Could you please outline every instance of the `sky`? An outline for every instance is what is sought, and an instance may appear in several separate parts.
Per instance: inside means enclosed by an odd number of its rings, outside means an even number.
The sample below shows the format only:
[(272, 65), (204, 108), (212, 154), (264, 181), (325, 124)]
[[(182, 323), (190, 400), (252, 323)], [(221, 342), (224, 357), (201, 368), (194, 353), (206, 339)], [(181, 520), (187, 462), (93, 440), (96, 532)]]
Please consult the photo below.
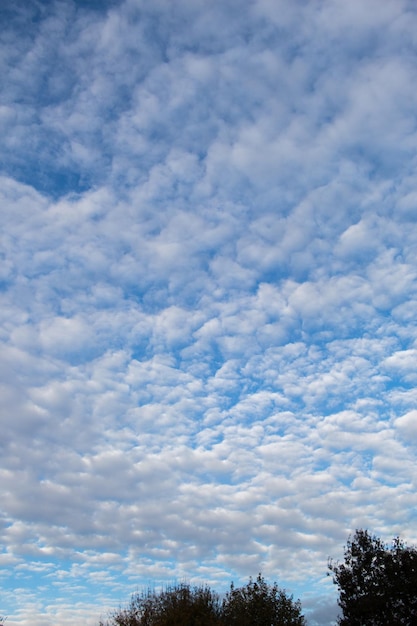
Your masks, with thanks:
[(359, 527), (389, 541), (398, 534), (409, 544), (417, 543), (417, 328), (417, 6), (412, 0), (13, 0), (2, 0), (0, 50), (2, 85), (0, 97), (0, 279), (1, 317), (0, 610), (10, 626), (93, 626), (137, 590), (185, 581), (210, 585), (220, 593), (261, 573), (301, 600), (309, 626), (331, 626), (337, 614), (337, 590), (327, 572), (328, 558), (341, 559), (346, 540)]

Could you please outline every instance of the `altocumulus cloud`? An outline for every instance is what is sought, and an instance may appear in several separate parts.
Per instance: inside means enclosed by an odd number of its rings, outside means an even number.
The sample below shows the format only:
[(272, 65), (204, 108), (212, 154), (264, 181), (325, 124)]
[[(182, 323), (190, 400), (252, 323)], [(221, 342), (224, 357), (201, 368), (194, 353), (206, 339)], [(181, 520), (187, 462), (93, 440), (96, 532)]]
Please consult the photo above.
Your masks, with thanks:
[(416, 541), (416, 295), (417, 259), (416, 8), (407, 0), (306, 2), (285, 0), (173, 1), (4, 1), (1, 10), (1, 249), (1, 554), (2, 609), (12, 626), (65, 626), (78, 621), (93, 625), (106, 609), (126, 600), (130, 592), (149, 583), (158, 585), (184, 579), (211, 584), (220, 591), (261, 571), (301, 598), (311, 625), (329, 626), (337, 613), (335, 590), (326, 575), (327, 556), (339, 557), (348, 534), (362, 526), (388, 539), (399, 532), (408, 542)]

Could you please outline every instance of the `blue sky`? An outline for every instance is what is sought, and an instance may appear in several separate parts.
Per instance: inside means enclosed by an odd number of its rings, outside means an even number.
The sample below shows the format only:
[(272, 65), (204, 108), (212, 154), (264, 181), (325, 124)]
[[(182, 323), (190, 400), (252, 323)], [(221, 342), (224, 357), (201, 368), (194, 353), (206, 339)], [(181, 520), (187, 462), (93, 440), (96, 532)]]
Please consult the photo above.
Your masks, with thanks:
[(11, 626), (68, 626), (77, 622), (93, 626), (107, 610), (127, 601), (134, 590), (184, 580), (207, 583), (220, 592), (261, 572), (300, 598), (311, 626), (329, 626), (337, 613), (337, 593), (326, 574), (328, 557), (341, 558), (348, 535), (363, 526), (388, 541), (398, 533), (409, 543), (416, 542), (417, 353), (417, 36), (416, 3), (399, 0), (228, 0), (80, 1), (2, 0), (1, 19), (1, 292), (1, 499), (0, 608)]

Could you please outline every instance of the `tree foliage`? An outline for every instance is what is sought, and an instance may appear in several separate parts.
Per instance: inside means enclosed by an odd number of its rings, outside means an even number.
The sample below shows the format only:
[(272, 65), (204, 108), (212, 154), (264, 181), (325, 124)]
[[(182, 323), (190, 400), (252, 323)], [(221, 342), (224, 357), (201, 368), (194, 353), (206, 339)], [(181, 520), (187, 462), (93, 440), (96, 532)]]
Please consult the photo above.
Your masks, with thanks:
[(185, 583), (166, 588), (166, 589), (158, 593), (149, 589), (146, 593), (133, 595), (129, 606), (125, 609), (120, 609), (114, 612), (106, 623), (101, 622), (101, 626), (219, 626), (221, 605), (218, 595), (207, 586), (193, 587)]
[(394, 538), (391, 546), (386, 545), (377, 537), (371, 536), (367, 530), (357, 530), (353, 538), (348, 540), (344, 555), (344, 563), (340, 564), (329, 560), (329, 568), (333, 575), (333, 580), (339, 590), (339, 605), (342, 610), (342, 617), (338, 619), (339, 626), (390, 626), (398, 623), (404, 626), (414, 626), (417, 622), (417, 548), (405, 546), (399, 537)]
[(275, 584), (270, 587), (260, 574), (256, 581), (250, 580), (246, 586), (237, 589), (232, 584), (222, 603), (219, 596), (208, 587), (191, 587), (186, 584), (177, 585), (157, 593), (150, 590), (146, 593), (133, 595), (130, 604), (126, 609), (119, 609), (112, 614), (107, 622), (101, 622), (99, 626), (252, 626), (305, 626), (305, 621), (301, 614), (301, 606), (298, 600), (296, 602)]
[(301, 605), (299, 601), (294, 601), (292, 597), (287, 595), (284, 590), (278, 588), (276, 582), (272, 587), (266, 583), (260, 573), (254, 582), (251, 578), (247, 585), (238, 589), (232, 585), (223, 602), (222, 611), (223, 624), (229, 626), (304, 626), (305, 620), (301, 613)]

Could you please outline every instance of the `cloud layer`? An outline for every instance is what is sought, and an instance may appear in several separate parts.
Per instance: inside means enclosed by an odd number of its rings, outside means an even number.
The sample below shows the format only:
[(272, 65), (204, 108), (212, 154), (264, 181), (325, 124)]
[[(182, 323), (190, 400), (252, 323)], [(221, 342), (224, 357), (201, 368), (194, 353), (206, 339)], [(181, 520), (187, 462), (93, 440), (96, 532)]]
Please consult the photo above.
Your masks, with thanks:
[(5, 83), (0, 104), (1, 151), (1, 386), (2, 592), (10, 626), (64, 626), (78, 620), (93, 625), (103, 611), (122, 602), (138, 587), (184, 579), (207, 582), (219, 590), (260, 571), (301, 597), (311, 625), (329, 625), (336, 614), (334, 589), (326, 574), (327, 556), (340, 557), (349, 532), (363, 526), (387, 539), (398, 533), (410, 542), (416, 541), (416, 284), (417, 267), (416, 148), (417, 17), (413, 2), (377, 2), (203, 1), (8, 2), (0, 12), (4, 32), (0, 58)]

